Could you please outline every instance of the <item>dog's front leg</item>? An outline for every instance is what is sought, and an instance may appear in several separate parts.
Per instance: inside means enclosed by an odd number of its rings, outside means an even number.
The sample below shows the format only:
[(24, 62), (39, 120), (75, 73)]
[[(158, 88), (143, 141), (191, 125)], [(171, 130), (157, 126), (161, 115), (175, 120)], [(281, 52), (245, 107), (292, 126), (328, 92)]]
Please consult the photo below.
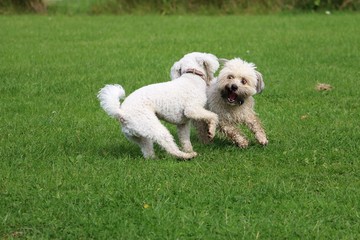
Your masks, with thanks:
[(186, 122), (188, 123), (177, 125), (178, 135), (180, 143), (182, 147), (183, 151), (190, 153), (193, 152), (193, 148), (190, 139), (190, 121)]
[(267, 139), (265, 131), (262, 126), (261, 122), (257, 116), (253, 115), (246, 119), (245, 123), (250, 130), (254, 133), (255, 137), (260, 144), (264, 146), (268, 144), (268, 139)]
[(249, 143), (245, 136), (243, 135), (239, 129), (231, 125), (228, 125), (220, 124), (220, 131), (228, 138), (238, 146), (238, 147), (243, 148), (247, 148)]
[(211, 141), (214, 138), (217, 124), (218, 124), (218, 118), (217, 114), (214, 113), (203, 108), (193, 108), (189, 107), (184, 110), (184, 113), (187, 118), (192, 119), (198, 121), (205, 121), (208, 125), (208, 136)]
[(204, 144), (209, 144), (211, 141), (210, 137), (209, 139), (208, 128), (208, 124), (204, 121), (198, 121), (192, 120), (192, 123), (196, 130), (199, 140)]

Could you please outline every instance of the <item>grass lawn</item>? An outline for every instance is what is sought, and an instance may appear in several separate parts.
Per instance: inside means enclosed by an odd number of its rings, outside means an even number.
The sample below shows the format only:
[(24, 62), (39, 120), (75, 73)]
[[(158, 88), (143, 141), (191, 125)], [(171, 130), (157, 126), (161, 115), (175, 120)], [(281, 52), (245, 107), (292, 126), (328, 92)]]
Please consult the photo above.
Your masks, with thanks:
[[(335, 14), (329, 15), (214, 16), (210, 17), (182, 16), (0, 16), (0, 132), (0, 239), (22, 238), (29, 239), (360, 239), (360, 147), (360, 92), (358, 88), (360, 73), (360, 14)], [(201, 145), (192, 132), (192, 142), (199, 156), (191, 161), (179, 162), (157, 147), (158, 160), (143, 160), (139, 147), (127, 141), (120, 131), (117, 122), (105, 115), (96, 98), (97, 91), (106, 83), (121, 83), (128, 94), (143, 85), (169, 80), (169, 73), (172, 63), (191, 51), (205, 51), (224, 58), (241, 57), (257, 64), (266, 84), (265, 91), (256, 97), (256, 109), (267, 131), (270, 144), (264, 148), (256, 144), (254, 138), (249, 134), (252, 143), (246, 151), (239, 149), (218, 135), (212, 145)], [(328, 83), (334, 88), (330, 91), (315, 91), (316, 83)], [(175, 127), (167, 125), (175, 136)]]

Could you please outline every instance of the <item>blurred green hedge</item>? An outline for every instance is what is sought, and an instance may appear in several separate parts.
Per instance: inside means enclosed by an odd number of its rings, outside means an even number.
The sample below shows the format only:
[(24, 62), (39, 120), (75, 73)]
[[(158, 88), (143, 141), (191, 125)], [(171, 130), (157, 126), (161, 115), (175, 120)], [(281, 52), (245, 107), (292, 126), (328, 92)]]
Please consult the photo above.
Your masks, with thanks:
[(29, 12), (29, 11), (38, 13), (47, 11), (47, 1), (41, 0), (1, 0), (0, 3), (0, 13), (9, 11), (12, 12)]
[(83, 13), (90, 14), (119, 14), (140, 13), (144, 14), (148, 13), (171, 14), (202, 13), (200, 14), (228, 14), (251, 13), (263, 13), (287, 11), (345, 10), (350, 10), (355, 11), (359, 9), (360, 5), (360, 0), (75, 0), (0, 0), (0, 13), (9, 12), (35, 12), (39, 13), (50, 12), (69, 14)]

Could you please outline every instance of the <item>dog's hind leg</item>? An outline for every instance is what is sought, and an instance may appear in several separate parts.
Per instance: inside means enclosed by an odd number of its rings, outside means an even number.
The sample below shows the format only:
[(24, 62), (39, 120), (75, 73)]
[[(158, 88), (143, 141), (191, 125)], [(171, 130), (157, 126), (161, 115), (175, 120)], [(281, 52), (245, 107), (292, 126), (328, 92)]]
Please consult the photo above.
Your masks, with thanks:
[(138, 144), (140, 147), (143, 154), (144, 158), (150, 159), (151, 158), (155, 158), (155, 155), (153, 145), (153, 141), (149, 139), (145, 138), (140, 138), (140, 140)]
[(141, 149), (144, 158), (148, 159), (155, 158), (155, 154), (153, 146), (153, 141), (147, 138), (134, 136), (130, 135), (127, 135), (127, 138), (137, 144), (138, 144)]
[(151, 112), (143, 112), (143, 116), (137, 118), (145, 117), (145, 121), (133, 121), (131, 127), (127, 126), (123, 126), (122, 129), (123, 133), (127, 136), (128, 139), (136, 143), (140, 146), (142, 152), (145, 158), (151, 158), (155, 157), (153, 146), (154, 142), (158, 144), (170, 154), (178, 158), (185, 159), (189, 159), (194, 157), (197, 155), (194, 152), (188, 153), (181, 151), (176, 144), (173, 137), (170, 133), (168, 129), (162, 124), (155, 114)]
[(152, 122), (152, 131), (148, 131), (148, 137), (150, 138), (157, 143), (163, 148), (170, 154), (178, 158), (185, 159), (190, 159), (196, 156), (198, 154), (194, 152), (184, 152), (179, 149), (175, 142), (173, 137), (165, 126), (163, 126), (159, 120)]
[(182, 147), (183, 151), (190, 153), (193, 152), (193, 148), (190, 139), (190, 121), (186, 122), (188, 123), (177, 125), (178, 135), (180, 143)]

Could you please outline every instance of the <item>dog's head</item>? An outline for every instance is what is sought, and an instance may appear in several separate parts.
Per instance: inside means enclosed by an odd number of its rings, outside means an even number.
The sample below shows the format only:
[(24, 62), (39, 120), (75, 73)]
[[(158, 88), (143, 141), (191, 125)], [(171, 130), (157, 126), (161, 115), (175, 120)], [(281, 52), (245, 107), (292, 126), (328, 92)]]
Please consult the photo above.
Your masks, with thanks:
[(205, 80), (207, 84), (214, 78), (214, 74), (219, 67), (218, 59), (214, 54), (194, 52), (187, 54), (173, 65), (170, 72), (171, 79), (175, 79), (178, 78), (185, 73), (189, 73), (190, 72), (200, 76)]
[(239, 58), (235, 58), (231, 60), (221, 59), (219, 60), (225, 65), (221, 70), (218, 77), (218, 87), (222, 97), (228, 104), (233, 105), (241, 105), (245, 102), (246, 98), (261, 92), (264, 88), (264, 83), (262, 75), (260, 72), (256, 71), (256, 67), (253, 63), (249, 63)]

